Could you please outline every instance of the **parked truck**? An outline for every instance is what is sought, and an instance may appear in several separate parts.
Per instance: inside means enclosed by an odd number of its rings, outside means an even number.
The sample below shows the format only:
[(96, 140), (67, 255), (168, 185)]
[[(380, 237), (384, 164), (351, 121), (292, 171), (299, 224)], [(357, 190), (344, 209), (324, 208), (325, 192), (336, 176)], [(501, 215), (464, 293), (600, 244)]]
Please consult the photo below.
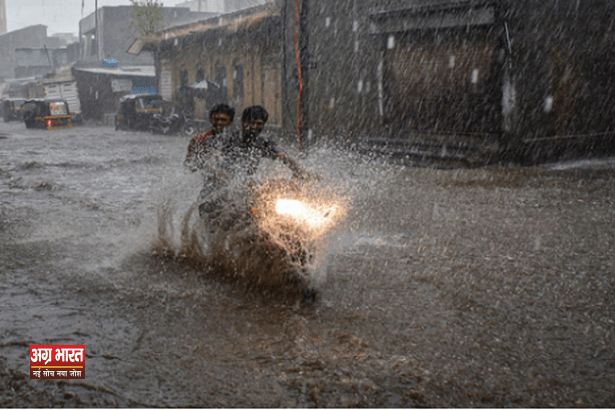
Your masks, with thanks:
[(70, 115), (74, 124), (78, 124), (82, 122), (81, 111), (81, 102), (79, 99), (79, 91), (77, 87), (77, 83), (68, 68), (63, 70), (59, 70), (51, 76), (49, 76), (43, 80), (43, 89), (45, 94), (45, 98), (50, 99), (61, 99), (67, 102), (70, 109)]
[(43, 81), (44, 95), (46, 99), (61, 99), (67, 102), (70, 109), (70, 113), (73, 123), (79, 124), (82, 120), (81, 107), (76, 81), (62, 81), (58, 79), (51, 78)]

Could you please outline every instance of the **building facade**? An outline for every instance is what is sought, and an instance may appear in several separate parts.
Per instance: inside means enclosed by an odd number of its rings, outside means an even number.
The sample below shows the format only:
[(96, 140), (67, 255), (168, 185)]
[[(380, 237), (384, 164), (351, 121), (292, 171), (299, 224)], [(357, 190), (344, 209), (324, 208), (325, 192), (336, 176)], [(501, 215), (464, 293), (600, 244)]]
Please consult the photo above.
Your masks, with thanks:
[[(281, 126), (282, 122), (281, 92), (282, 86), (282, 58), (281, 23), (279, 14), (274, 9), (266, 5), (243, 11), (228, 14), (185, 26), (181, 26), (161, 32), (159, 40), (147, 45), (146, 49), (153, 51), (156, 57), (156, 64), (159, 93), (166, 99), (174, 100), (197, 118), (207, 118), (207, 112), (212, 105), (222, 102), (230, 103), (239, 113), (245, 107), (257, 104), (266, 106), (270, 113), (269, 124)], [(204, 79), (220, 87), (221, 91), (211, 98), (191, 90), (191, 85), (205, 81)]]
[[(475, 145), (487, 162), (505, 157), (526, 161), (613, 152), (615, 124), (613, 100), (615, 93), (613, 54), (615, 50), (615, 4), (601, 1), (549, 0), (543, 2), (494, 0), (343, 0), (333, 3), (322, 0), (301, 0), (300, 16), (304, 35), (300, 43), (303, 80), (309, 93), (305, 98), (304, 116), (308, 119), (307, 127), (319, 135), (339, 135), (352, 139), (358, 138), (419, 145), (456, 146)], [(294, 2), (285, 2), (286, 45), (293, 43), (296, 8)], [(291, 63), (285, 83), (291, 83), (295, 68)], [(287, 61), (292, 61), (293, 49), (287, 45)], [(289, 89), (288, 99), (292, 100), (295, 94)], [(287, 116), (293, 118), (292, 105)]]
[[(118, 108), (120, 97), (133, 93), (157, 93), (154, 60), (152, 53), (132, 54), (127, 52), (139, 35), (131, 14), (133, 6), (119, 6), (109, 7), (105, 6), (81, 20), (79, 24), (80, 29), (79, 60), (73, 67), (72, 73), (77, 82), (84, 120), (108, 124)], [(191, 12), (188, 8), (174, 7), (162, 7), (163, 20), (162, 24), (169, 26), (179, 25), (209, 17), (212, 13)], [(115, 60), (117, 67), (103, 67), (103, 60)]]
[(191, 11), (208, 12), (219, 14), (229, 13), (256, 6), (273, 2), (270, 0), (189, 0), (182, 3), (177, 4), (176, 7), (188, 7)]
[(0, 54), (2, 57), (0, 60), (0, 79), (6, 79), (15, 77), (15, 68), (17, 65), (17, 55), (15, 50), (21, 48), (32, 48), (41, 49), (45, 47), (52, 48), (57, 48), (61, 46), (61, 39), (54, 37), (47, 37), (47, 27), (43, 25), (34, 25), (25, 28), (13, 31), (0, 35)]
[(264, 26), (257, 7), (248, 14), (224, 15), (205, 24), (164, 32), (147, 46), (156, 53), (158, 82), (169, 98), (177, 99), (181, 87), (203, 78), (224, 84), (230, 102), (240, 108), (251, 103), (261, 103), (272, 112), (283, 131), (300, 133), (296, 136), (307, 143), (312, 138), (329, 138), (413, 155), (449, 157), (454, 150), (469, 163), (485, 163), (510, 159), (525, 162), (612, 153), (615, 149), (615, 79), (615, 40), (615, 4), (596, 0), (549, 0), (539, 3), (528, 0), (340, 0), (334, 3), (324, 0), (279, 1), (268, 7), (269, 18)]
[[(106, 59), (115, 59), (121, 65), (154, 65), (153, 57), (149, 54), (135, 55), (126, 53), (135, 38), (139, 37), (137, 27), (132, 23), (133, 19), (131, 15), (132, 6), (105, 6), (87, 16), (79, 22), (80, 38), (80, 65), (88, 66), (99, 66)], [(162, 7), (162, 13), (164, 18), (162, 23), (166, 26), (171, 26), (205, 18), (211, 15), (211, 13), (196, 13), (187, 8), (169, 7)], [(97, 30), (100, 37), (96, 40)]]
[(15, 78), (32, 77), (42, 77), (47, 74), (54, 72), (58, 68), (71, 66), (77, 59), (78, 48), (76, 43), (68, 47), (58, 48), (19, 48), (15, 50), (16, 61), (15, 74)]

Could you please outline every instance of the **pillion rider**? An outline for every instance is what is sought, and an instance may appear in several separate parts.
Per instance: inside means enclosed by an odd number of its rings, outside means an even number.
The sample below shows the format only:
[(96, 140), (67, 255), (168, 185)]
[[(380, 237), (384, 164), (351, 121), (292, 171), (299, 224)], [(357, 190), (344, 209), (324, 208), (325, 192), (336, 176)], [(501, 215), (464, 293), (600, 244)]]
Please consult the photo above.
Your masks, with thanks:
[(268, 118), (268, 113), (263, 106), (252, 106), (245, 108), (242, 114), (240, 130), (233, 130), (229, 129), (233, 121), (234, 115), (234, 109), (224, 104), (219, 104), (210, 110), (210, 121), (212, 125), (212, 129), (206, 133), (195, 137), (190, 141), (186, 158), (184, 164), (187, 168), (193, 171), (206, 169), (206, 165), (213, 155), (222, 155), (227, 164), (224, 168), (244, 171), (248, 175), (254, 174), (262, 157), (281, 160), (293, 172), (293, 176), (301, 178), (308, 178), (312, 176), (304, 171), (295, 160), (279, 149), (276, 143), (262, 133)]
[(229, 129), (233, 123), (235, 113), (235, 109), (226, 104), (217, 104), (209, 110), (209, 118), (212, 128), (206, 133), (193, 137), (190, 141), (188, 146), (187, 153), (184, 163), (185, 167), (194, 172), (204, 168), (207, 159), (208, 151), (208, 139), (221, 135)]

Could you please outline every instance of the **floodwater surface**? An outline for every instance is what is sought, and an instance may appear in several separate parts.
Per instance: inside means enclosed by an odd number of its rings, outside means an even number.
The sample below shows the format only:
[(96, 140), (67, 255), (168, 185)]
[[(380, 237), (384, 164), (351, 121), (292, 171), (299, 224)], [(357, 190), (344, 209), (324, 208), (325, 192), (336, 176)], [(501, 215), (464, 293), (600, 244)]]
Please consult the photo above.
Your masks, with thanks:
[[(529, 168), (499, 166), (473, 170), (446, 170), (406, 168), (329, 147), (314, 148), (298, 160), (305, 168), (321, 176), (317, 193), (342, 200), (346, 216), (319, 241), (317, 264), (310, 269), (309, 279), (319, 295), (315, 304), (287, 303), (228, 279), (201, 259), (183, 252), (182, 223), (201, 187), (200, 176), (184, 172), (182, 166), (188, 139), (114, 130), (107, 127), (77, 127), (70, 130), (26, 130), (22, 123), (1, 124), (0, 152), (0, 406), (241, 407), (614, 407), (615, 395), (615, 160), (607, 159)], [(87, 347), (85, 380), (29, 380), (29, 346), (35, 344), (83, 344)], [(263, 163), (262, 175), (284, 173), (276, 164)]]

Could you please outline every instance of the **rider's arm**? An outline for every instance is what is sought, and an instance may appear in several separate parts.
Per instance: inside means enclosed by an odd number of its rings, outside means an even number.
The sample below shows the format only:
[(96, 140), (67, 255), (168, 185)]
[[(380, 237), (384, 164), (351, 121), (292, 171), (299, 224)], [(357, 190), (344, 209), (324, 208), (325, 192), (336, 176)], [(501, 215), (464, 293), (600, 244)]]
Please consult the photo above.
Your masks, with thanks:
[(187, 150), (187, 154), (185, 159), (184, 162), (184, 167), (188, 169), (193, 172), (197, 171), (196, 160), (197, 156), (196, 155), (196, 141), (195, 139), (191, 139), (188, 146)]
[(191, 171), (194, 172), (198, 171), (203, 166), (202, 161), (202, 157), (208, 150), (206, 140), (210, 135), (210, 131), (209, 133), (192, 138), (189, 143), (186, 157), (184, 162), (184, 166)]
[(309, 174), (302, 169), (299, 164), (284, 152), (281, 151), (276, 153), (276, 158), (282, 161), (286, 165), (290, 168), (293, 173), (293, 176), (297, 177), (306, 178)]

